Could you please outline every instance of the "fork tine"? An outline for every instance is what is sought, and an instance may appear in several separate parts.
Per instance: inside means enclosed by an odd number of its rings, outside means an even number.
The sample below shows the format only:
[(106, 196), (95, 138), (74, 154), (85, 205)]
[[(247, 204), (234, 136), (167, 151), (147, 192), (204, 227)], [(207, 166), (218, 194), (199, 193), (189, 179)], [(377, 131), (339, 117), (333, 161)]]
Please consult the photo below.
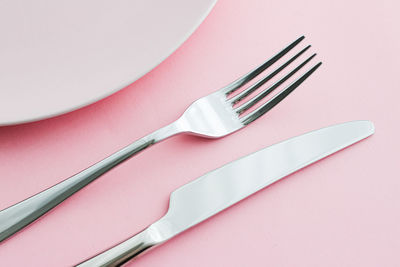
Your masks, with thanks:
[(240, 115), (241, 114), (256, 104), (281, 85), (284, 82), (292, 76), (305, 65), (317, 54), (314, 54), (311, 56), (285, 76), (270, 87), (262, 92), (245, 104), (241, 105), (240, 107), (236, 108), (236, 112)]
[(229, 101), (234, 105), (252, 93), (272, 78), (296, 59), (311, 47), (311, 45), (309, 45), (306, 47), (291, 58), (274, 71), (268, 75), (239, 94), (235, 96), (228, 100)]
[(277, 54), (265, 62), (261, 64), (261, 65), (240, 78), (228, 85), (221, 89), (219, 90), (227, 95), (235, 91), (245, 84), (251, 80), (282, 57), (300, 42), (306, 37), (302, 36), (301, 36)]
[(245, 125), (249, 124), (254, 121), (256, 120), (270, 110), (276, 105), (289, 95), (292, 92), (303, 82), (319, 67), (321, 66), (322, 62), (320, 62), (314, 66), (302, 76), (299, 78), (286, 88), (273, 97), (273, 98), (263, 105), (254, 111), (247, 115), (242, 118), (242, 123)]

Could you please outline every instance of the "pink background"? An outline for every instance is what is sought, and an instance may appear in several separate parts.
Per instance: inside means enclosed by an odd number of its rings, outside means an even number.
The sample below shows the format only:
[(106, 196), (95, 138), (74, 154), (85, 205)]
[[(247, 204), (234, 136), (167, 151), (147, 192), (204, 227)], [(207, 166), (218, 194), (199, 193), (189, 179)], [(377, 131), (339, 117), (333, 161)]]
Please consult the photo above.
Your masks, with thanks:
[(303, 45), (310, 43), (324, 65), (291, 96), (261, 119), (244, 130), (219, 140), (208, 140), (187, 136), (176, 137), (154, 147), (114, 169), (27, 228), (0, 245), (0, 266), (70, 266), (139, 231), (162, 216), (167, 209), (169, 193), (181, 185), (227, 162), (292, 136), (332, 124), (359, 119), (370, 119), (376, 124), (376, 134), (364, 141), (305, 169), (256, 194), (148, 253), (130, 264), (136, 266), (400, 266), (400, 260), (400, 201), (398, 117), (400, 113), (398, 77), (399, 73), (400, 21), (398, 14), (399, 6), (395, 0), (379, 1), (268, 1), (260, 0), (244, 1), (220, 0), (208, 17), (187, 42), (157, 68), (127, 88), (100, 102), (68, 114), (39, 122), (0, 128), (0, 210), (66, 178), (140, 137), (174, 120), (192, 101), (217, 89), (244, 73), (302, 34), (307, 35)]

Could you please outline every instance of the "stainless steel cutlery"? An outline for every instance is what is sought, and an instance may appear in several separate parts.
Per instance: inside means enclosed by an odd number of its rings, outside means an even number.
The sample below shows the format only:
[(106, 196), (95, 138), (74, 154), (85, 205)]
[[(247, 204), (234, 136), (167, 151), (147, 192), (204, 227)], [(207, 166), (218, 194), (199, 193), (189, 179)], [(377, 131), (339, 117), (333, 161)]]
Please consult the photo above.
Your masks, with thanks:
[[(178, 119), (170, 124), (147, 135), (86, 169), (51, 187), (6, 209), (0, 211), (0, 243), (11, 236), (120, 163), (159, 142), (178, 134), (189, 134), (209, 138), (220, 138), (235, 132), (255, 121), (283, 100), (313, 73), (322, 63), (318, 63), (302, 73), (298, 74), (301, 69), (314, 58), (316, 54), (300, 59), (311, 46), (306, 46), (291, 55), (285, 56), (290, 52), (305, 38), (302, 36), (275, 55), (245, 75), (222, 88), (193, 102)], [(367, 137), (374, 133), (374, 125), (369, 121), (353, 121), (324, 128), (301, 135), (263, 149), (212, 171), (181, 187), (171, 193), (168, 210), (163, 217), (132, 237), (77, 265), (81, 267), (104, 266), (119, 266), (177, 235), (269, 185), (292, 173)], [(293, 67), (288, 67), (296, 61), (300, 61)], [(272, 69), (269, 73), (263, 74), (267, 69)]]
[[(0, 241), (4, 240), (38, 218), (88, 184), (120, 163), (149, 147), (167, 138), (181, 133), (198, 135), (209, 138), (217, 138), (225, 136), (243, 128), (259, 118), (280, 102), (294, 90), (322, 64), (316, 64), (293, 82), (264, 103), (260, 101), (283, 84), (309, 62), (315, 55), (311, 56), (290, 70), (272, 85), (263, 90), (260, 89), (264, 84), (286, 68), (311, 46), (307, 46), (268, 74), (249, 86), (245, 86), (257, 76), (262, 74), (266, 69), (270, 67), (302, 41), (305, 37), (300, 37), (280, 52), (247, 74), (219, 90), (199, 99), (189, 106), (182, 116), (174, 122), (140, 139), (101, 161), (44, 191), (1, 211), (0, 212)], [(146, 233), (140, 234), (141, 238), (146, 236), (154, 230), (147, 230)], [(185, 192), (181, 189), (174, 193), (175, 197), (181, 195), (176, 192)], [(252, 98), (250, 94), (261, 91)], [(175, 228), (171, 226), (168, 231)], [(165, 236), (160, 239), (164, 240)]]
[(150, 248), (160, 244), (191, 227), (203, 221), (263, 188), (300, 169), (359, 141), (373, 134), (375, 129), (370, 121), (355, 121), (336, 125), (314, 131), (292, 138), (259, 151), (230, 163), (220, 168), (210, 172), (174, 191), (170, 196), (169, 209), (163, 217), (136, 235), (106, 251), (78, 265), (82, 267), (91, 266), (118, 266), (136, 257)]

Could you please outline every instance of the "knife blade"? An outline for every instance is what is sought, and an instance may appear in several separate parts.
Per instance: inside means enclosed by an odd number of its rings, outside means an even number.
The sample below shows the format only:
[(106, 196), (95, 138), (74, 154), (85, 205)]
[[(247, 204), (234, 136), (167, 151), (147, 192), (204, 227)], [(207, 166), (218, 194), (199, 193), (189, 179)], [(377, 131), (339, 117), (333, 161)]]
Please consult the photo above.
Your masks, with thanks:
[(281, 142), (227, 164), (220, 168), (210, 172), (174, 191), (170, 196), (169, 209), (163, 217), (138, 234), (106, 251), (78, 265), (80, 266), (118, 266), (135, 257), (145, 251), (165, 241), (212, 216), (265, 187), (298, 170), (359, 141), (374, 133), (374, 124), (369, 121), (353, 121), (332, 126), (313, 131)]

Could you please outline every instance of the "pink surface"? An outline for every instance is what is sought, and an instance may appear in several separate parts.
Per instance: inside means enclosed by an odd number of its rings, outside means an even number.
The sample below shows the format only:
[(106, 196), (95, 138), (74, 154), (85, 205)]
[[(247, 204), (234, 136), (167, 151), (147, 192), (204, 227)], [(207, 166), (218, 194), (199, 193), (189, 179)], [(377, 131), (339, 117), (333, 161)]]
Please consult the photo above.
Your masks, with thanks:
[(311, 43), (325, 64), (291, 96), (259, 121), (239, 132), (220, 140), (206, 140), (194, 137), (180, 136), (157, 145), (116, 168), (13, 237), (0, 245), (0, 266), (70, 266), (137, 232), (163, 215), (167, 208), (169, 193), (181, 185), (227, 162), (292, 136), (336, 123), (359, 119), (372, 119), (376, 127), (375, 135), (350, 148), (296, 173), (247, 199), (166, 243), (133, 262), (131, 266), (399, 266), (400, 236), (400, 201), (398, 117), (400, 113), (398, 84), (400, 35), (398, 14), (399, 6), (395, 1), (269, 1), (236, 1), (220, 0), (205, 21), (188, 41), (156, 69), (129, 87), (100, 102), (63, 116), (35, 123), (0, 128), (0, 210), (68, 177), (129, 143), (177, 118), (190, 102), (219, 88), (257, 64), (300, 35), (306, 34), (306, 43)]

